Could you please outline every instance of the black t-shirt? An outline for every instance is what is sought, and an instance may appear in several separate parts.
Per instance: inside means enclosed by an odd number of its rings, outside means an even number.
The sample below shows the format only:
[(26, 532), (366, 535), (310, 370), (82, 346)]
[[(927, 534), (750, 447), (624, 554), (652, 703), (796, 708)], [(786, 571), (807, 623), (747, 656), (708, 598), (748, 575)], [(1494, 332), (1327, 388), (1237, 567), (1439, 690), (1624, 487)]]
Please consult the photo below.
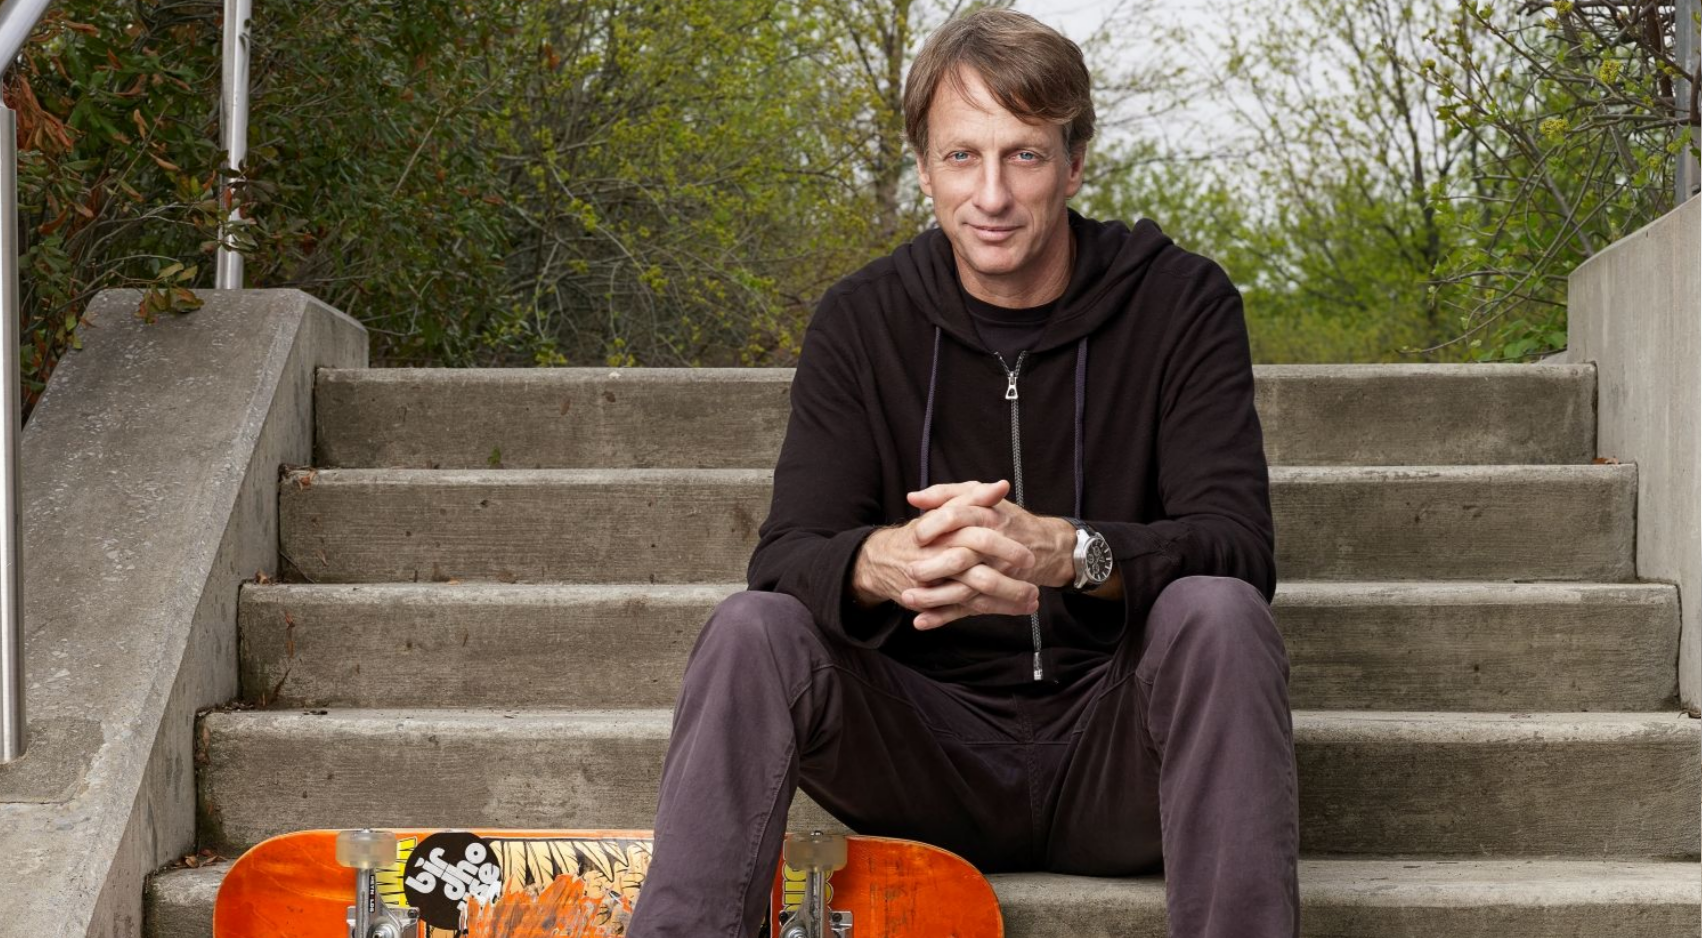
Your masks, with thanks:
[(1039, 306), (1021, 309), (1001, 307), (985, 302), (963, 291), (962, 296), (978, 335), (986, 346), (1002, 355), (1007, 368), (1014, 368), (1019, 352), (1028, 349), (1038, 340), (1049, 316), (1057, 304), (1056, 300)]

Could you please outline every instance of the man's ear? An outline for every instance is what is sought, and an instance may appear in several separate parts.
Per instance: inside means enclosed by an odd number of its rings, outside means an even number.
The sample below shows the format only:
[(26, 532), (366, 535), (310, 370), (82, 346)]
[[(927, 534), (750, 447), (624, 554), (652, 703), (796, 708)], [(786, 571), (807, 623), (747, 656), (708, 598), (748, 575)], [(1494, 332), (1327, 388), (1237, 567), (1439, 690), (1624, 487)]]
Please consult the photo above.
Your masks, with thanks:
[(925, 156), (916, 152), (915, 157), (919, 185), (923, 194), (928, 197), (933, 197), (931, 178), (927, 168)]
[(1069, 173), (1066, 184), (1066, 198), (1074, 197), (1082, 185), (1086, 146), (1084, 146), (1070, 154)]

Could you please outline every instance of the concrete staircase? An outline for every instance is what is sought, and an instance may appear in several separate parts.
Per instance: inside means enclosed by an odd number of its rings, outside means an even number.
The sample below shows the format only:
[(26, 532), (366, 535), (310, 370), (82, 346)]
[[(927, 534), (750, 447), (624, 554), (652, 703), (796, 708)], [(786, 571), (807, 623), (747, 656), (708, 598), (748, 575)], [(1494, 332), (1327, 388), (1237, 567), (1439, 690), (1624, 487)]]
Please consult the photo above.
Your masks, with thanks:
[[(1314, 938), (1505, 938), (1698, 936), (1701, 733), (1676, 703), (1677, 589), (1634, 579), (1635, 465), (1595, 464), (1594, 368), (1586, 366), (1261, 366), (1257, 372), (1278, 536), (1277, 616), (1290, 650), (1301, 795), (1305, 934)], [(207, 714), (199, 726), (200, 843), (228, 855), (290, 828), (376, 825), (648, 827), (674, 692), (697, 629), (719, 599), (738, 589), (770, 496), (770, 472), (786, 425), (790, 370), (322, 370), (317, 383), (317, 468), (288, 470), (280, 485), (285, 582), (245, 587), (239, 604), (244, 708)], [(1015, 875), (993, 877), (1012, 937), (1165, 935), (1162, 881)], [(161, 872), (150, 885), (148, 931), (155, 938), (205, 938), (221, 866)], [(832, 823), (800, 796), (795, 823)]]

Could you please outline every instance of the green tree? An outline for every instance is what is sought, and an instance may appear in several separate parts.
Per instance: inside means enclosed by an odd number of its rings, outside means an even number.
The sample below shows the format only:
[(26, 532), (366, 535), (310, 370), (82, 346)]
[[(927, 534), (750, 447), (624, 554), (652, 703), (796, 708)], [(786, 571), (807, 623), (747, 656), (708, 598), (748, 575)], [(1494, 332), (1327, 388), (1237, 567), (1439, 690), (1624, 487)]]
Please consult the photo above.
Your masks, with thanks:
[[(243, 194), (252, 219), (239, 233), (251, 285), (301, 287), (362, 318), (373, 332), (379, 362), (466, 361), (488, 305), (492, 269), (499, 269), (506, 232), (488, 150), (477, 145), (483, 113), (504, 75), (483, 52), (499, 45), (503, 27), (490, 9), (465, 0), (423, 0), (401, 5), (375, 0), (329, 1), (268, 7), (253, 21), (253, 144)], [(118, 285), (146, 288), (139, 316), (191, 311), (198, 304), (188, 288), (212, 286), (212, 255), (218, 235), (218, 121), (220, 4), (210, 1), (117, 3), (64, 0), (49, 11), (7, 79), (6, 98), (19, 115), (20, 222), (26, 404), (40, 391), (60, 354), (77, 347), (81, 313), (93, 292)]]
[(263, 185), (255, 197), (248, 284), (298, 287), (361, 319), (372, 332), (374, 357), (383, 364), (474, 363), (502, 308), (491, 299), (509, 249), (510, 227), (487, 124), (510, 94), (514, 15), (501, 4), (464, 0), (320, 0), (260, 8), (254, 19), (253, 125), (248, 175)]
[(20, 299), (23, 309), (21, 357), (25, 411), (29, 411), (61, 354), (80, 346), (81, 314), (93, 293), (113, 285), (148, 288), (141, 316), (198, 305), (187, 287), (211, 281), (196, 243), (212, 236), (216, 223), (212, 170), (214, 143), (205, 135), (209, 106), (197, 95), (206, 77), (196, 63), (172, 59), (161, 46), (190, 38), (197, 30), (180, 22), (142, 21), (95, 3), (69, 3), (50, 9), (8, 77), (5, 100), (17, 112), (19, 156)]
[(1446, 344), (1466, 346), (1478, 360), (1525, 360), (1566, 346), (1565, 291), (1569, 272), (1609, 244), (1672, 208), (1674, 158), (1685, 146), (1696, 152), (1697, 101), (1675, 102), (1674, 79), (1682, 74), (1673, 55), (1674, 26), (1671, 6), (1639, 2), (1526, 2), (1499, 9), (1460, 0), (1446, 29), (1435, 32), (1437, 55), (1419, 64), (1420, 72), (1445, 100), (1439, 111), (1451, 138), (1468, 143), (1468, 169), (1452, 187), (1439, 187), (1435, 195), (1445, 222), (1459, 234), (1439, 271), (1436, 295), (1461, 327)]
[(540, 362), (582, 361), (592, 349), (607, 364), (762, 364), (794, 354), (802, 332), (799, 321), (823, 283), (823, 269), (848, 246), (866, 243), (876, 227), (844, 127), (856, 104), (823, 83), (822, 47), (830, 27), (820, 8), (771, 0), (724, 0), (655, 4), (616, 0), (587, 0), (576, 4), (525, 7), (519, 45), (535, 57), (519, 64), (520, 85), (491, 126), (518, 235), (500, 292), (514, 307), (496, 346), (531, 351)]
[(1436, 9), (1414, 0), (1297, 0), (1232, 12), (1223, 50), (1191, 42), (1171, 54), (1190, 63), (1191, 82), (1222, 126), (1188, 125), (1193, 141), (1155, 146), (1150, 140), (1124, 146), (1130, 171), (1093, 192), (1091, 202), (1117, 214), (1143, 208), (1184, 245), (1220, 260), (1244, 291), (1256, 360), (1275, 362), (1395, 360), (1447, 335), (1441, 309), (1425, 288), (1450, 244), (1450, 232), (1431, 201), (1431, 187), (1458, 174), (1463, 144), (1445, 140), (1434, 118), (1435, 94), (1406, 67), (1424, 47), (1424, 32)]

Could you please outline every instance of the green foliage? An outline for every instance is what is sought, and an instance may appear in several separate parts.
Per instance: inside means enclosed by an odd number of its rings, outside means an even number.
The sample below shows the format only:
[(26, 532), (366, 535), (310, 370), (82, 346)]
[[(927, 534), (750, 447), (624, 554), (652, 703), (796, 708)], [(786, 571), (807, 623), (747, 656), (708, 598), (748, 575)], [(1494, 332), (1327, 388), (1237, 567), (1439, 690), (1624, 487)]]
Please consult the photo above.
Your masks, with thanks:
[[(469, 361), (488, 308), (490, 274), (500, 268), (506, 232), (488, 150), (463, 145), (477, 134), (494, 80), (482, 51), (500, 36), (498, 20), (461, 0), (393, 4), (374, 0), (268, 6), (253, 22), (253, 120), (249, 167), (238, 189), (250, 216), (232, 241), (247, 257), (249, 285), (298, 286), (364, 319), (376, 337), (373, 350), (380, 361)], [(220, 216), (218, 131), (220, 7), (214, 2), (112, 4), (93, 0), (64, 0), (47, 13), (9, 79), (6, 99), (19, 115), (25, 404), (32, 403), (60, 355), (79, 346), (80, 314), (94, 292), (119, 285), (144, 289), (139, 316), (186, 312), (201, 305), (189, 288), (211, 287)]]
[(324, 0), (259, 8), (253, 23), (255, 62), (249, 178), (264, 186), (254, 198), (248, 284), (299, 287), (362, 320), (374, 334), (373, 352), (379, 362), (469, 364), (479, 360), (484, 335), (500, 317), (494, 295), (511, 235), (487, 125), (506, 99), (510, 79), (506, 50), (516, 27), (501, 5), (471, 0)]
[(1695, 151), (1693, 128), (1673, 106), (1673, 78), (1681, 73), (1672, 58), (1673, 16), (1652, 3), (1534, 4), (1523, 13), (1504, 13), (1460, 0), (1448, 28), (1433, 33), (1437, 55), (1418, 64), (1419, 72), (1446, 100), (1438, 110), (1449, 139), (1466, 142), (1467, 166), (1451, 186), (1438, 186), (1432, 193), (1441, 221), (1458, 234), (1439, 269), (1433, 295), (1459, 323), (1457, 338), (1476, 360), (1525, 360), (1566, 346), (1565, 294), (1568, 273), (1600, 249), (1673, 208), (1672, 166), (1683, 146)]
[(540, 363), (582, 361), (594, 351), (608, 365), (760, 364), (794, 355), (802, 337), (801, 320), (819, 292), (867, 242), (872, 227), (868, 205), (846, 160), (852, 144), (844, 130), (859, 102), (834, 96), (823, 64), (824, 36), (832, 27), (816, 7), (761, 0), (700, 0), (665, 4), (589, 0), (571, 5), (526, 7), (517, 45), (533, 57), (515, 64), (520, 83), (491, 127), (517, 238), (500, 291), (510, 313), (487, 340), (513, 355), (530, 354)]
[(210, 258), (196, 247), (216, 231), (213, 140), (207, 129), (208, 105), (195, 91), (205, 78), (198, 64), (172, 58), (162, 43), (195, 42), (199, 31), (184, 22), (141, 24), (98, 3), (63, 3), (50, 11), (10, 77), (5, 96), (18, 117), (23, 380), (26, 410), (33, 405), (55, 363), (66, 350), (80, 347), (81, 313), (93, 292), (115, 286), (141, 287), (145, 291), (137, 314), (148, 317), (193, 309), (200, 303), (188, 288), (210, 279)]
[(1182, 244), (1222, 263), (1244, 293), (1255, 360), (1269, 362), (1396, 361), (1446, 337), (1446, 326), (1425, 288), (1452, 236), (1426, 198), (1429, 184), (1452, 173), (1458, 155), (1431, 134), (1430, 99), (1423, 84), (1402, 70), (1402, 62), (1419, 48), (1426, 8), (1413, 0), (1295, 0), (1231, 12), (1227, 48), (1202, 59), (1216, 72), (1196, 76), (1191, 87), (1209, 86), (1213, 108), (1228, 117), (1195, 138), (1212, 145), (1206, 152), (1140, 142), (1115, 156), (1131, 168), (1085, 196), (1092, 210), (1129, 217), (1146, 213)]
[[(235, 186), (247, 216), (232, 241), (246, 255), (249, 286), (299, 286), (364, 321), (378, 364), (759, 365), (793, 361), (813, 302), (827, 285), (930, 223), (902, 142), (901, 79), (917, 46), (957, 0), (571, 0), (553, 5), (507, 0), (313, 0), (255, 11), (251, 156)], [(1229, 49), (1192, 58), (1149, 0), (1128, 0), (1082, 45), (1095, 71), (1102, 135), (1091, 149), (1079, 209), (1103, 217), (1152, 217), (1182, 245), (1220, 260), (1244, 291), (1257, 361), (1526, 359), (1564, 344), (1564, 279), (1571, 266), (1671, 205), (1671, 21), (1627, 20), (1633, 4), (1564, 4), (1512, 20), (1462, 1), (1450, 21), (1438, 0), (1299, 0), (1235, 9)], [(78, 335), (83, 305), (100, 288), (142, 287), (142, 317), (190, 312), (211, 280), (222, 176), (217, 138), (220, 5), (212, 0), (62, 0), (38, 29), (5, 88), (20, 122), (26, 383), (32, 396)], [(1205, 94), (1232, 125), (1191, 133), (1178, 116)]]
[(1151, 215), (1184, 245), (1220, 260), (1244, 290), (1255, 357), (1261, 361), (1526, 360), (1564, 348), (1566, 277), (1580, 261), (1671, 208), (1671, 174), (1685, 121), (1673, 108), (1672, 14), (1643, 3), (1527, 4), (1509, 13), (1461, 0), (1288, 0), (1232, 13), (1227, 48), (1175, 54), (1201, 63), (1193, 80), (1230, 119), (1195, 135), (1212, 149), (1134, 141), (1113, 157), (1129, 168), (1084, 194), (1097, 212)]

